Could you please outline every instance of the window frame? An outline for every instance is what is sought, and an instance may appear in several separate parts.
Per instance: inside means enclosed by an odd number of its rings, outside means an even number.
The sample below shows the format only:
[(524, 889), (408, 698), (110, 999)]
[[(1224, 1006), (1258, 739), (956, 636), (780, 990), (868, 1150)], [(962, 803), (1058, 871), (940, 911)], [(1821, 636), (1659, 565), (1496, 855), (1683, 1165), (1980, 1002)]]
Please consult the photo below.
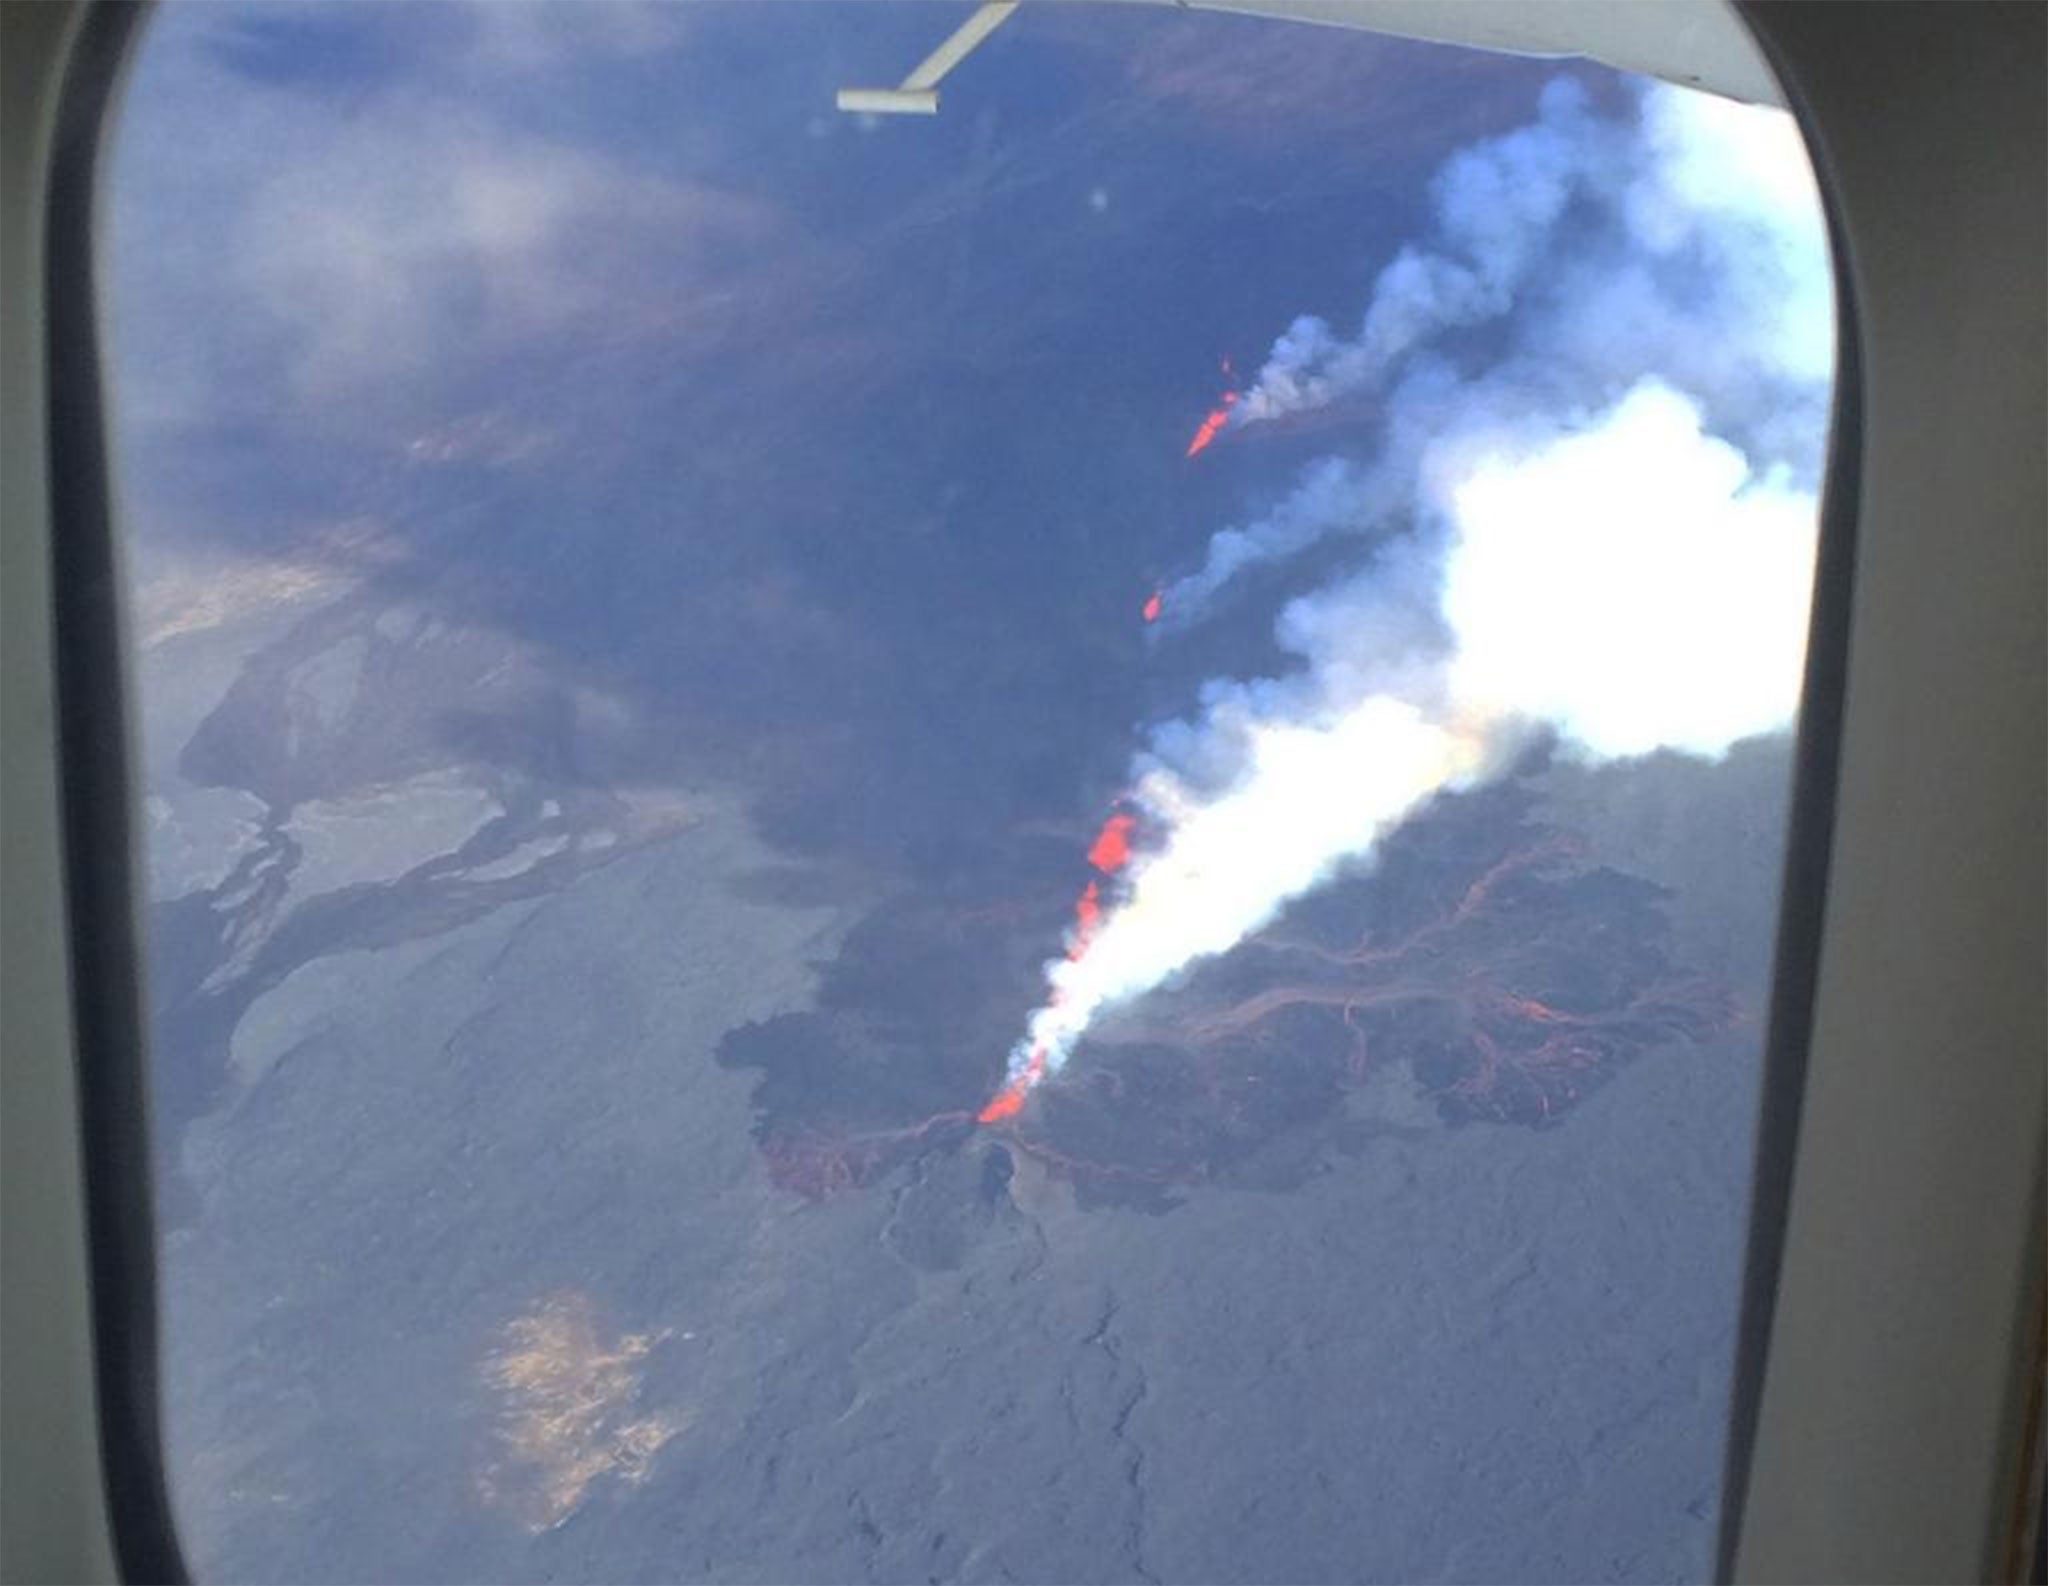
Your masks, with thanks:
[[(1912, 524), (1897, 521), (1927, 479), (1986, 457), (1952, 427), (1912, 432), (1933, 411), (2014, 398), (1962, 366), (1900, 407), (1890, 339), (1914, 284), (1896, 255), (1925, 221), (1882, 190), (1886, 112), (1899, 105), (1931, 119), (1919, 179), (1969, 155), (1974, 112), (2021, 122), (2000, 151), (2040, 191), (2040, 105), (1986, 64), (2038, 65), (2044, 14), (2037, 8), (1873, 8), (1783, 7), (1738, 0), (1739, 12), (1785, 83), (1818, 167), (1835, 245), (1841, 351), (1775, 969), (1721, 1533), (1722, 1578), (1867, 1573), (1898, 1564), (1908, 1531), (1936, 1511), (1948, 1536), (1976, 1535), (1976, 1552), (1934, 1572), (1958, 1577), (2019, 1568), (2025, 1533), (2013, 1529), (2026, 1447), (2040, 1437), (2021, 1423), (2022, 1384), (2039, 1378), (2042, 1146), (2040, 1065), (2016, 1077), (1974, 1046), (1967, 1116), (2004, 1121), (1997, 1145), (1943, 1138), (1945, 1184), (1984, 1179), (2014, 1271), (1989, 1287), (2009, 1302), (2010, 1358), (1969, 1362), (1880, 1349), (1831, 1382), (1785, 1380), (1781, 1341), (1838, 1325), (1871, 1287), (1938, 1256), (1939, 1230), (1920, 1217), (1899, 1224), (1920, 1243), (1871, 1252), (1831, 1298), (1813, 1277), (1840, 1249), (1842, 1205), (1798, 1165), (1850, 1147), (1859, 1115), (1839, 1110), (1842, 1086), (1872, 1054), (1814, 1042), (1837, 1000), (1884, 995), (1857, 934), (1871, 923), (1838, 905), (1844, 880), (1884, 866), (1889, 842), (1941, 844), (1938, 830), (1886, 835), (1862, 800), (1845, 821), (1842, 782), (1867, 734), (1926, 727), (1986, 777), (2019, 761), (1986, 748), (1987, 718), (1949, 700), (1888, 694), (1901, 664), (1871, 602), (1912, 575)], [(40, 272), (6, 283), (10, 324), (45, 329), (23, 379), (42, 382), (42, 407), (10, 397), (8, 424), (40, 427), (27, 443), (48, 470), (41, 518), (10, 491), (7, 538), (46, 558), (51, 582), (49, 672), (8, 680), (9, 857), (40, 839), (63, 857), (54, 903), (69, 971), (27, 989), (68, 1003), (69, 1047), (6, 1044), (8, 1112), (31, 1084), (60, 1109), (75, 1078), (95, 1378), (72, 1393), (78, 1416), (96, 1429), (102, 1489), (72, 1494), (81, 1537), (102, 1513), (122, 1579), (181, 1582), (185, 1575), (163, 1471), (156, 1356), (156, 1257), (116, 549), (94, 339), (94, 180), (125, 57), (147, 12), (132, 0), (73, 0), (30, 51), (55, 119), (10, 159), (9, 191), (42, 208)], [(1990, 1378), (2004, 1387), (1990, 1480), (1935, 1469), (1934, 1452), (1958, 1427), (1930, 1428), (1913, 1474), (1922, 1497), (1896, 1512), (1863, 1512), (1854, 1531), (1804, 1530), (1790, 1520), (1788, 1468), (1814, 1447), (1842, 1466), (1829, 1490), (1889, 1497), (1896, 1449), (1857, 1444), (1859, 1397), (1886, 1393), (1885, 1372), (1939, 1369), (1970, 1374), (1977, 1415)], [(1998, 617), (2040, 633), (2041, 590), (2007, 574), (1998, 504), (1982, 489), (1957, 512), (1968, 531), (1947, 542), (1974, 578), (1981, 627)], [(1955, 797), (2020, 860), (2041, 853), (2040, 804), (1968, 783)], [(1975, 1021), (2033, 1052), (2041, 1039), (2039, 980)], [(1997, 894), (2021, 954), (2042, 944), (2038, 865)], [(1925, 1012), (1877, 1057), (1909, 1080), (1931, 1074)], [(1956, 336), (1982, 332), (1982, 312), (1963, 294), (1919, 293), (1918, 308)], [(16, 781), (55, 761), (63, 827), (37, 826)], [(2024, 279), (2040, 280), (2040, 236), (2017, 221), (2004, 241)], [(1880, 1193), (1869, 1214), (1897, 1220), (1916, 1180)], [(2009, 1160), (2030, 1150), (2032, 1191), (2014, 1203)], [(54, 723), (16, 703), (54, 682)], [(50, 1273), (51, 1304), (80, 1303), (69, 1271)], [(64, 1205), (24, 1207), (11, 1195), (6, 1217), (64, 1218)], [(1875, 81), (1898, 89), (1885, 107), (1857, 110)], [(1976, 905), (1957, 895), (1914, 903), (1950, 914)], [(61, 1187), (75, 1170), (56, 1158), (38, 1184)], [(2012, 691), (2039, 693), (2039, 651)], [(1864, 306), (1874, 301), (1887, 338), (1869, 342)], [(90, 1547), (79, 1541), (70, 1569), (97, 1575)], [(2039, 721), (2016, 751), (2044, 761)], [(2038, 478), (2021, 481), (2021, 509), (2043, 497)], [(28, 979), (10, 947), (10, 997)], [(34, 1368), (8, 1344), (8, 1375)], [(1957, 996), (1983, 991), (1962, 965)], [(9, 1416), (9, 1464), (23, 1456)], [(10, 17), (11, 47), (31, 31)]]
[(164, 1461), (158, 1350), (159, 1324), (145, 972), (138, 925), (130, 736), (120, 570), (98, 342), (95, 239), (102, 154), (128, 63), (150, 7), (118, 0), (81, 9), (65, 60), (49, 154), (43, 239), (51, 647), (62, 823), (63, 907), (88, 1242), (98, 1440), (113, 1553), (123, 1580), (180, 1583), (190, 1579), (177, 1535)]

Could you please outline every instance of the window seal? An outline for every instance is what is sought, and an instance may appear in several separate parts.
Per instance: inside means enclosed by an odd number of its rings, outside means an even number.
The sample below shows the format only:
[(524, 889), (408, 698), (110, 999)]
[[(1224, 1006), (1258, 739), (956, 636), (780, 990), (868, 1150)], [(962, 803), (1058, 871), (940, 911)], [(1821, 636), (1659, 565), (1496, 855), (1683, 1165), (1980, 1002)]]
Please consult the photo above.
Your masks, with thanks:
[(1794, 68), (1754, 17), (1759, 0), (1736, 0), (1736, 13), (1779, 84), (1813, 168), (1828, 234), (1836, 329), (1836, 354), (1806, 656), (1800, 696), (1758, 1110), (1722, 1480), (1714, 1579), (1733, 1582), (1752, 1470), (1772, 1328), (1787, 1242), (1787, 1223), (1805, 1098), (1827, 912), (1848, 680), (1864, 443), (1864, 359), (1848, 235), (1825, 148)]
[(122, 1578), (175, 1586), (190, 1579), (175, 1530), (163, 1458), (155, 1221), (145, 1019), (132, 847), (129, 721), (95, 298), (97, 175), (123, 73), (148, 8), (138, 0), (94, 0), (64, 66), (48, 175), (43, 256), (53, 638), (66, 913), (64, 923), (74, 1023), (89, 1254), (98, 1428), (108, 1522)]

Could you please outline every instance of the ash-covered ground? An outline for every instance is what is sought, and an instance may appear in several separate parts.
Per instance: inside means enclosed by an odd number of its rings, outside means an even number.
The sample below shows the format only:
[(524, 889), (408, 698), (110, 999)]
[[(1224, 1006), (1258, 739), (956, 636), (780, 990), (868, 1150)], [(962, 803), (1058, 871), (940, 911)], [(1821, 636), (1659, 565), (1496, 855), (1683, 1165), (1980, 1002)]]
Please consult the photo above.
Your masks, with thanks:
[(836, 117), (832, 89), (899, 73), (959, 19), (957, 7), (268, 7), (237, 4), (156, 15), (144, 36), (112, 170), (108, 290), (142, 740), (171, 1489), (194, 1571), (215, 1580), (1240, 1581), (1694, 1579), (1710, 1567), (1786, 772), (1783, 740), (1590, 769), (1537, 752), (1497, 785), (1439, 800), (1383, 848), (1225, 955), (1110, 1013), (1014, 1120), (975, 1124), (1062, 943), (1090, 831), (1120, 790), (1140, 728), (1184, 708), (1203, 677), (1271, 667), (1278, 577), (1199, 633), (1147, 647), (1138, 609), (1222, 524), (1269, 505), (1304, 458), (1373, 441), (1370, 405), (1183, 453), (1229, 355), (1250, 363), (1296, 311), (1353, 314), (1377, 266), (1420, 225), (1444, 154), (1523, 120), (1561, 68), (1611, 99), (1601, 73), (1165, 8), (1024, 8), (917, 127)]

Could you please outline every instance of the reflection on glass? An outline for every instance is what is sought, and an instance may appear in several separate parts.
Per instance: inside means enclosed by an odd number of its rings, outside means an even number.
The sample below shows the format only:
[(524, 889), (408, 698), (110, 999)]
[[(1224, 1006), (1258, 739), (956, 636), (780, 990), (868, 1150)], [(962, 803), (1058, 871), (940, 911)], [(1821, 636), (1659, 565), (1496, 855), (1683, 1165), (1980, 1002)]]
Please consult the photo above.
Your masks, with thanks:
[(230, 1579), (1249, 1580), (1689, 1578), (1709, 1570), (1760, 1037), (1831, 369), (1832, 305), (1811, 173), (1785, 116), (1608, 72), (1173, 8), (1025, 7), (948, 78), (938, 116), (840, 115), (833, 92), (914, 63), (963, 13), (932, 7), (474, 5), (167, 9), (144, 36), (114, 150), (106, 285), (144, 754), (171, 1481), (194, 1568)]

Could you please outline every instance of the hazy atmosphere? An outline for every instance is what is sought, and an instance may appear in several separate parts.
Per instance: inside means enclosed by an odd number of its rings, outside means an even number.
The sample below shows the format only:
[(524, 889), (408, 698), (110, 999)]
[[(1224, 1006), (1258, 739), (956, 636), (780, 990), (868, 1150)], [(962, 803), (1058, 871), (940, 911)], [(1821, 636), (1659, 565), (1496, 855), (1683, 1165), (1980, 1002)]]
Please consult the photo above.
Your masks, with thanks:
[(894, 83), (967, 14), (960, 5), (501, 4), (164, 7), (145, 26), (110, 164), (104, 283), (141, 739), (171, 1485), (193, 1571), (220, 1580), (1072, 1581), (1697, 1580), (1709, 1574), (1833, 330), (1821, 226), (1785, 117), (1607, 72), (1174, 7), (1026, 5), (946, 81), (938, 116), (842, 115), (836, 88)]

